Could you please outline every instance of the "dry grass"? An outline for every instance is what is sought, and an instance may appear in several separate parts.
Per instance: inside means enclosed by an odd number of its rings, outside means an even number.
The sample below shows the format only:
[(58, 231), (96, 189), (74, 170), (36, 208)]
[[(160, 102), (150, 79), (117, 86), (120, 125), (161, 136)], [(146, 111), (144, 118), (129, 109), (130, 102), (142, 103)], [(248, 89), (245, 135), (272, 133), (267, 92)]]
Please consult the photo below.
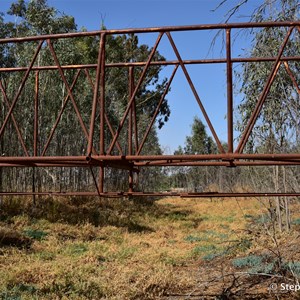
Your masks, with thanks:
[(18, 199), (2, 202), (0, 227), (17, 232), (22, 240), (31, 240), (31, 247), (2, 246), (0, 258), (0, 299), (155, 299), (174, 291), (186, 290), (195, 286), (197, 280), (189, 267), (199, 260), (235, 254), (247, 250), (250, 246), (245, 238), (249, 216), (255, 216), (261, 213), (262, 207), (259, 201), (246, 199), (241, 200), (233, 199), (218, 200), (169, 198), (156, 201), (137, 201), (117, 199), (109, 200), (87, 199), (41, 199), (36, 207), (32, 208), (31, 201)]

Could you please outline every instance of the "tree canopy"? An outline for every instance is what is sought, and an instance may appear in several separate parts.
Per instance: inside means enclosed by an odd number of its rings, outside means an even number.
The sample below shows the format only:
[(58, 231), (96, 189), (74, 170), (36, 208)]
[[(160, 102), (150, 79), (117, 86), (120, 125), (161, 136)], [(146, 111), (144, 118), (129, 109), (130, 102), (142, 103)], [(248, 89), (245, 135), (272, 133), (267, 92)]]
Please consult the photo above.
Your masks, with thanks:
[[(58, 71), (40, 71), (39, 76), (39, 129), (38, 154), (40, 155), (51, 133), (55, 120), (59, 119), (59, 124), (50, 142), (46, 155), (84, 155), (86, 148), (86, 139), (74, 111), (73, 102), (66, 98), (68, 94), (67, 88)], [(76, 21), (73, 16), (67, 15), (58, 11), (55, 7), (49, 6), (46, 0), (36, 0), (32, 1), (18, 0), (12, 4), (7, 14), (15, 16), (15, 22), (5, 22), (3, 17), (5, 12), (0, 14), (0, 37), (2, 38), (73, 32), (78, 31)], [(151, 66), (148, 71), (142, 84), (135, 97), (137, 121), (140, 131), (137, 138), (141, 139), (142, 135), (154, 113), (157, 105), (166, 86), (166, 79), (160, 78), (161, 66)], [(129, 96), (128, 82), (129, 68), (106, 68), (105, 85), (105, 98), (107, 118), (114, 131), (115, 131), (128, 104)], [(93, 64), (97, 62), (100, 38), (99, 36), (57, 40), (52, 42), (54, 51), (61, 65), (76, 64)], [(141, 44), (137, 35), (106, 35), (106, 63), (121, 62), (133, 62), (146, 61), (152, 49), (147, 45)], [(33, 104), (35, 85), (35, 75), (33, 71), (27, 81), (24, 89), (13, 111), (16, 122), (19, 126), (25, 143), (32, 155), (33, 151)], [(93, 90), (91, 83), (95, 82), (96, 72), (92, 69), (88, 71), (90, 78), (82, 71), (75, 84), (76, 70), (64, 70), (64, 75), (69, 86), (74, 84), (73, 95), (83, 120), (84, 126), (88, 129), (91, 111)], [(28, 66), (36, 47), (36, 42), (14, 44), (0, 44), (0, 66), (5, 67)], [(22, 73), (0, 73), (3, 87), (2, 94), (3, 109), (0, 117), (2, 123), (8, 111), (8, 107), (4, 102), (4, 92), (10, 103), (18, 89), (22, 78)], [(18, 139), (12, 120), (10, 120), (1, 140), (0, 151), (6, 155), (14, 156), (23, 155), (24, 150)], [(156, 126), (154, 126), (145, 145), (148, 153), (161, 153), (156, 131), (168, 121), (170, 109), (166, 98), (158, 113)], [(88, 171), (78, 170), (61, 172), (57, 170), (47, 172), (41, 180), (46, 184), (48, 175), (55, 179), (56, 183), (64, 182), (68, 185), (74, 173), (81, 173), (75, 185), (89, 183), (91, 179)], [(54, 65), (54, 58), (45, 42), (34, 65)], [(118, 140), (122, 147), (127, 151), (128, 144), (128, 131), (123, 129)], [(112, 138), (111, 130), (104, 123), (107, 147)], [(134, 67), (134, 79), (136, 83), (142, 71), (142, 67)], [(112, 171), (108, 176), (113, 180), (114, 176), (119, 178), (121, 183), (120, 171)], [(157, 50), (154, 56), (156, 60), (165, 60)], [(11, 173), (5, 169), (7, 182), (11, 182)], [(95, 130), (99, 133), (99, 110)], [(99, 134), (95, 138), (95, 145), (99, 145)], [(59, 117), (59, 112), (64, 104), (64, 113)], [(21, 171), (21, 177), (26, 177), (25, 171)]]

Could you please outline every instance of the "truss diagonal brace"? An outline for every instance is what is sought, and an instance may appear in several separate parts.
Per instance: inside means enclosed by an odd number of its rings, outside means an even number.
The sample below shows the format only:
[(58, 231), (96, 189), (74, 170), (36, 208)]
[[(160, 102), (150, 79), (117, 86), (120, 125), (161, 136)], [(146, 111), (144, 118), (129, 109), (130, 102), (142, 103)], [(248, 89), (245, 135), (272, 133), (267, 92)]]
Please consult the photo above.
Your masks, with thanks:
[[(83, 131), (85, 136), (88, 142), (89, 136), (88, 132), (87, 130), (80, 113), (74, 98), (73, 94), (67, 81), (62, 68), (60, 64), (55, 51), (52, 44), (50, 39), (47, 39), (47, 43), (56, 65), (57, 65), (60, 75), (64, 83), (70, 97), (75, 111), (78, 119)], [(97, 153), (94, 149), (93, 153), (95, 154)]]
[(137, 155), (139, 155), (142, 150), (142, 149), (147, 138), (157, 116), (159, 112), (159, 110), (164, 100), (167, 93), (168, 93), (169, 89), (174, 77), (176, 72), (178, 68), (178, 65), (176, 65), (168, 82), (164, 92), (162, 95), (160, 100), (157, 106), (154, 114), (152, 118), (141, 143), (136, 154)]
[[(11, 117), (13, 122), (16, 130), (17, 132), (18, 137), (21, 144), (26, 156), (29, 156), (29, 154), (24, 141), (21, 133), (15, 118), (13, 113), (12, 112)], [(10, 109), (10, 104), (8, 99), (7, 96), (6, 92), (1, 80), (0, 81), (0, 88), (3, 95), (4, 101), (8, 109)]]
[[(115, 134), (115, 133), (111, 124), (107, 116), (106, 111), (104, 114), (106, 123), (112, 136), (116, 135)], [(87, 77), (89, 82), (93, 89), (94, 89), (94, 84), (91, 77), (89, 72), (88, 69), (85, 69), (85, 74)], [(120, 153), (118, 154), (123, 155), (122, 149), (118, 141), (116, 141), (116, 145)], [(100, 99), (98, 99), (98, 102), (100, 102)]]
[(117, 140), (125, 122), (127, 116), (130, 110), (133, 103), (134, 99), (141, 84), (145, 76), (151, 61), (155, 53), (159, 43), (164, 33), (165, 32), (160, 32), (160, 33), (150, 54), (146, 64), (140, 77), (137, 85), (131, 97), (119, 126), (111, 144), (107, 152), (110, 154)]
[(6, 117), (0, 130), (0, 137), (1, 137), (7, 124), (8, 120), (11, 115), (14, 108), (19, 98), (27, 80), (29, 76), (31, 70), (37, 57), (40, 50), (44, 41), (45, 40), (40, 40), (40, 41), (36, 50), (33, 58), (28, 68), (27, 69), (25, 74), (23, 78), (17, 93), (11, 105)]
[(181, 57), (172, 37), (169, 31), (166, 34), (174, 51), (176, 56), (183, 71), (192, 91), (201, 110), (203, 115), (214, 138), (217, 144), (218, 148), (221, 153), (225, 153), (225, 151), (218, 137), (207, 113), (198, 94), (189, 74)]
[(295, 27), (294, 26), (289, 29), (289, 30), (280, 49), (273, 67), (263, 90), (251, 116), (248, 123), (243, 135), (235, 152), (238, 153), (242, 153), (245, 146), (254, 127), (256, 121), (262, 109), (264, 103), (267, 97), (270, 90), (272, 84), (275, 78), (281, 63), (280, 59), (281, 59), (284, 49), (287, 43), (292, 32)]
[[(62, 106), (60, 111), (52, 128), (50, 132), (50, 134), (42, 152), (41, 156), (44, 156), (46, 152), (53, 137), (55, 131), (61, 118), (67, 104), (70, 96), (69, 93), (65, 98)], [(74, 79), (71, 85), (70, 90), (72, 91), (77, 81), (80, 74), (81, 70), (79, 69), (76, 74)]]

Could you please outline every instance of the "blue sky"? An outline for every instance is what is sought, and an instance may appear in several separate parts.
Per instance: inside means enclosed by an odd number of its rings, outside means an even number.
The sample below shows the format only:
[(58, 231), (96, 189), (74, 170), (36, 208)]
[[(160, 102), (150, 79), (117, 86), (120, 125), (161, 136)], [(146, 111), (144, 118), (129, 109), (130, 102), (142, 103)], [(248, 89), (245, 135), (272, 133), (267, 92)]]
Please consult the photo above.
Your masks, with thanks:
[[(226, 12), (238, 2), (238, 0), (231, 0), (215, 12), (212, 12), (222, 0), (138, 0), (130, 0), (124, 1), (112, 0), (108, 1), (98, 0), (48, 0), (49, 5), (56, 7), (61, 12), (74, 16), (79, 30), (82, 26), (90, 30), (98, 30), (103, 19), (107, 29), (134, 28), (141, 28), (148, 27), (221, 23), (224, 21)], [(184, 145), (185, 137), (191, 133), (191, 126), (194, 116), (198, 116), (203, 120), (200, 110), (190, 90), (181, 70), (179, 70), (172, 85), (172, 90), (167, 96), (171, 109), (171, 116), (169, 121), (159, 132), (159, 140), (166, 154), (170, 154), (180, 145)], [(188, 70), (211, 120), (221, 140), (226, 141), (226, 96), (225, 65), (188, 66)], [(221, 39), (218, 40), (213, 51), (209, 51), (211, 42), (216, 32), (206, 31), (198, 34), (194, 32), (180, 33), (174, 33), (173, 37), (183, 59), (190, 59), (220, 57), (225, 55), (221, 50)], [(245, 22), (255, 7), (262, 3), (262, 0), (252, 0), (232, 18), (231, 22)], [(167, 59), (174, 59), (175, 56), (166, 38), (161, 43), (158, 49)], [(244, 40), (239, 40), (235, 43), (234, 56), (240, 55), (242, 49), (249, 47), (249, 43)], [(141, 42), (153, 45), (156, 36), (150, 34), (146, 36), (139, 36)], [(6, 12), (13, 1), (0, 0), (0, 11)], [(163, 72), (162, 76), (167, 76), (172, 72), (172, 68), (168, 67)], [(236, 98), (235, 103), (239, 100)]]

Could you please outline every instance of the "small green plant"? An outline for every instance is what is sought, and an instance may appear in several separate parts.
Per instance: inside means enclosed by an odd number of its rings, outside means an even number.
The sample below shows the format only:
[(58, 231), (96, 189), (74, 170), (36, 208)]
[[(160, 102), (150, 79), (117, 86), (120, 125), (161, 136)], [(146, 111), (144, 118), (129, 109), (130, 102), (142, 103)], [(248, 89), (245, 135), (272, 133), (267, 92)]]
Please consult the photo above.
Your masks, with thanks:
[(184, 240), (191, 243), (200, 242), (202, 239), (199, 237), (191, 235), (190, 235), (186, 237), (185, 236)]
[(244, 257), (234, 259), (232, 262), (233, 266), (238, 267), (236, 268), (251, 267), (255, 267), (262, 264), (264, 259), (264, 256), (252, 255)]
[(275, 263), (263, 263), (263, 264), (256, 266), (247, 270), (250, 273), (259, 273), (270, 274), (274, 272), (275, 267)]
[(28, 229), (26, 230), (24, 230), (24, 234), (28, 237), (29, 237), (35, 240), (40, 241), (44, 239), (45, 239), (45, 238), (48, 234), (49, 233), (40, 230)]
[(276, 266), (276, 262), (268, 262), (268, 261), (270, 257), (267, 255), (252, 255), (244, 257), (240, 258), (237, 258), (232, 261), (233, 266), (237, 267), (238, 268), (251, 267), (247, 269), (247, 272), (252, 273), (261, 273), (270, 274), (275, 271), (274, 270)]
[(249, 214), (245, 214), (244, 217), (246, 219), (253, 219), (253, 215)]
[(80, 255), (86, 252), (87, 250), (88, 252), (88, 247), (85, 245), (81, 243), (77, 244), (72, 244), (69, 248), (69, 250), (70, 254), (75, 255)]
[(294, 220), (292, 222), (293, 225), (300, 225), (300, 218), (298, 218)]
[(185, 220), (188, 214), (187, 212), (179, 211), (174, 211), (172, 212), (167, 215), (170, 220), (174, 221)]
[(12, 292), (4, 291), (5, 292), (1, 292), (0, 295), (0, 299), (3, 300), (21, 300), (21, 298), (20, 294)]
[(123, 246), (125, 247), (121, 247), (120, 250), (113, 255), (113, 258), (118, 260), (119, 261), (124, 261), (129, 258), (132, 257), (137, 250), (137, 248), (135, 247), (127, 247)]
[(19, 300), (23, 299), (22, 295), (27, 294), (27, 295), (31, 295), (30, 297), (31, 299), (35, 299), (37, 298), (33, 297), (37, 292), (38, 291), (36, 287), (32, 285), (23, 284), (19, 284), (11, 288), (9, 288), (5, 291), (2, 291), (0, 294), (0, 299), (3, 300)]
[(202, 259), (206, 261), (210, 261), (222, 255), (219, 253), (210, 253), (208, 254), (203, 256)]
[(241, 239), (237, 245), (236, 247), (238, 251), (244, 252), (249, 249), (250, 249), (250, 248), (252, 244), (251, 240), (250, 240), (247, 238), (241, 238)]
[(270, 215), (268, 214), (264, 214), (262, 215), (261, 215), (254, 219), (255, 222), (259, 224), (270, 223), (271, 221)]
[(213, 251), (217, 249), (215, 245), (211, 244), (207, 245), (197, 246), (192, 250), (192, 256), (196, 257), (202, 255), (204, 254), (202, 253), (207, 253), (211, 251)]
[(298, 261), (294, 262), (288, 262), (286, 268), (293, 272), (296, 276), (300, 277), (300, 262)]
[(230, 249), (219, 249), (219, 251), (215, 251), (211, 253), (209, 253), (203, 256), (202, 259), (208, 261), (212, 260), (218, 257), (221, 257), (227, 255), (231, 253)]
[(43, 251), (39, 253), (38, 256), (41, 260), (48, 261), (53, 261), (51, 260), (55, 259), (55, 254), (47, 251)]

